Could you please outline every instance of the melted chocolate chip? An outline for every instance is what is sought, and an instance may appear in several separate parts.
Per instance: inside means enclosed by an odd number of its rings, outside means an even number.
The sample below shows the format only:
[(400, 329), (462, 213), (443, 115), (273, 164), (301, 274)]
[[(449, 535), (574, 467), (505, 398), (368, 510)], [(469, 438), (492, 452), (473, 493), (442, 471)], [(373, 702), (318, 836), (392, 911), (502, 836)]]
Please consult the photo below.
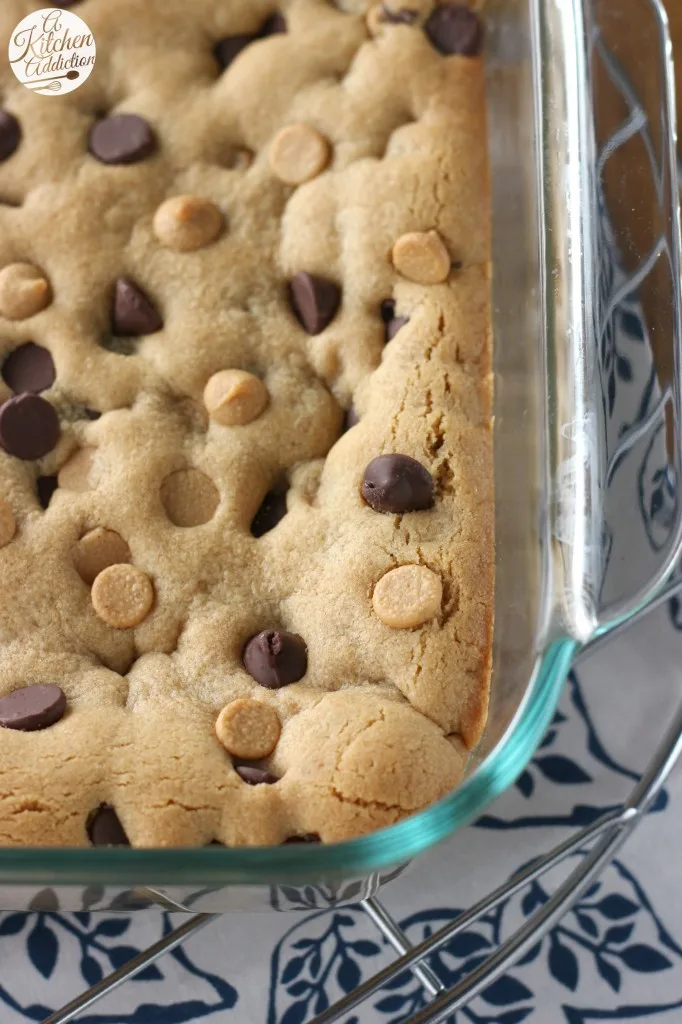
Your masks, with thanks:
[(60, 437), (59, 419), (53, 406), (41, 397), (30, 394), (22, 394), (5, 402), (0, 408), (0, 443), (9, 454), (26, 461), (39, 459), (54, 449)]
[(285, 483), (267, 493), (251, 524), (251, 534), (258, 539), (273, 529), (283, 519), (287, 512), (287, 505), (286, 500), (287, 488)]
[(248, 673), (261, 685), (270, 689), (277, 689), (298, 681), (304, 676), (307, 670), (307, 647), (301, 636), (287, 631), (265, 630), (248, 640), (244, 650), (243, 663)]
[(144, 292), (128, 278), (122, 277), (116, 281), (112, 317), (112, 329), (115, 335), (126, 337), (150, 335), (160, 330), (163, 326), (163, 322), (158, 312)]
[(272, 35), (286, 33), (287, 31), (287, 24), (284, 16), (281, 12), (277, 11), (270, 15), (263, 24), (258, 34), (258, 38), (264, 38)]
[(449, 3), (434, 9), (424, 24), (424, 32), (436, 50), (445, 55), (476, 56), (482, 48), (484, 31), (481, 19), (472, 9), (465, 5), (454, 3)]
[(56, 371), (51, 354), (46, 348), (32, 342), (27, 342), (14, 349), (7, 357), (3, 363), (1, 373), (6, 384), (16, 393), (23, 393), (27, 392), (36, 394), (50, 388), (56, 379)]
[(423, 465), (411, 457), (400, 454), (386, 454), (373, 459), (368, 465), (364, 474), (361, 490), (364, 500), (376, 511), (395, 514), (427, 509), (433, 505), (434, 490), (432, 477)]
[(41, 506), (45, 511), (48, 507), (52, 497), (58, 487), (58, 480), (56, 476), (39, 476), (36, 482), (36, 487), (38, 499)]
[(334, 282), (302, 271), (296, 274), (289, 284), (289, 293), (291, 305), (295, 315), (308, 334), (315, 335), (321, 333), (335, 317), (341, 301), (341, 288)]
[(59, 686), (52, 684), (34, 684), (16, 690), (0, 699), (0, 726), (11, 729), (23, 731), (35, 731), (45, 729), (59, 721), (64, 715), (66, 708), (66, 697)]
[(245, 783), (253, 786), (261, 784), (266, 784), (270, 785), (279, 781), (277, 777), (271, 773), (263, 769), (254, 766), (244, 765), (236, 765), (235, 771)]
[(5, 110), (0, 110), (0, 162), (7, 160), (17, 149), (21, 140), (21, 128), (19, 123), (15, 116)]
[(115, 165), (136, 163), (151, 155), (155, 148), (155, 137), (149, 124), (140, 116), (133, 114), (117, 114), (102, 119), (93, 126), (90, 135), (89, 148), (92, 155), (105, 164)]
[(107, 804), (103, 804), (91, 814), (86, 826), (88, 836), (92, 845), (97, 847), (108, 846), (130, 846), (129, 840), (114, 808)]

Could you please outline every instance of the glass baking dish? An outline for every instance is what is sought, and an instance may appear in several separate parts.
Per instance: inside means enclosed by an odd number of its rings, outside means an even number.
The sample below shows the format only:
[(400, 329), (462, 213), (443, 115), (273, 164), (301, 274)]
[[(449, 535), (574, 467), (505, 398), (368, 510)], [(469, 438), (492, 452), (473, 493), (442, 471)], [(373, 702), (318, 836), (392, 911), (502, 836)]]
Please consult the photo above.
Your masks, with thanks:
[[(493, 317), (495, 344), (495, 468), (497, 544), (494, 657), (489, 722), (462, 784), (440, 803), (392, 827), (353, 841), (327, 846), (299, 844), (265, 849), (0, 849), (0, 908), (14, 909), (128, 909), (152, 905), (197, 911), (296, 906), (296, 886), (306, 884), (306, 907), (353, 901), (369, 895), (413, 858), (473, 819), (522, 772), (550, 722), (576, 647), (642, 608), (667, 577), (680, 547), (682, 517), (675, 484), (679, 478), (680, 244), (675, 153), (674, 88), (665, 17), (659, 4), (625, 0), (492, 0), (486, 4), (489, 132), (493, 196)], [(608, 330), (619, 296), (602, 285), (607, 275), (613, 283), (615, 258), (623, 283), (620, 292), (637, 305), (642, 325), (642, 372), (648, 375), (647, 398), (626, 430), (612, 431), (613, 408), (618, 402)], [(641, 542), (633, 540), (631, 494), (638, 493), (647, 510)], [(612, 89), (618, 75), (633, 97), (630, 109), (622, 110), (622, 91)]]

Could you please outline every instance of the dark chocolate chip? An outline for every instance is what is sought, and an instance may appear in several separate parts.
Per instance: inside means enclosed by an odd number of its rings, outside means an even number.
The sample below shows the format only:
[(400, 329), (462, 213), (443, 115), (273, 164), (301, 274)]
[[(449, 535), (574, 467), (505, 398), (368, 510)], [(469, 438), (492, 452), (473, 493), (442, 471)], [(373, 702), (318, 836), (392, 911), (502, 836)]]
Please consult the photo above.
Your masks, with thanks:
[(403, 326), (409, 323), (409, 318), (404, 316), (397, 317), (394, 317), (390, 322), (386, 324), (385, 331), (385, 339), (387, 343), (393, 339)]
[(386, 299), (381, 302), (380, 309), (380, 315), (383, 322), (387, 324), (395, 317), (395, 301), (392, 299)]
[(66, 697), (59, 686), (52, 684), (34, 684), (16, 690), (0, 699), (0, 726), (20, 731), (35, 731), (44, 729), (58, 722), (64, 715), (66, 708)]
[(112, 329), (115, 335), (122, 336), (140, 336), (153, 334), (163, 328), (163, 322), (155, 307), (141, 289), (128, 278), (122, 277), (117, 280), (115, 287), (114, 300), (112, 316)]
[(389, 23), (410, 25), (414, 23), (418, 16), (418, 11), (407, 8), (401, 8), (397, 10), (392, 10), (387, 7), (386, 4), (382, 4), (381, 15), (381, 20)]
[(286, 496), (287, 492), (286, 485), (281, 485), (267, 493), (251, 524), (251, 534), (258, 539), (270, 531), (283, 519), (287, 512)]
[(341, 290), (335, 282), (302, 271), (296, 274), (289, 284), (289, 292), (292, 308), (297, 318), (308, 334), (317, 335), (332, 321), (338, 310), (341, 299)]
[(305, 642), (300, 635), (284, 631), (272, 630), (265, 630), (250, 639), (244, 649), (243, 662), (246, 669), (255, 680), (266, 688), (275, 689), (297, 682), (304, 676), (307, 670), (307, 650)]
[(283, 845), (300, 844), (319, 844), (322, 840), (318, 834), (305, 834), (300, 836), (292, 836), (284, 841)]
[(0, 408), (0, 443), (9, 454), (26, 461), (39, 459), (54, 449), (60, 437), (59, 418), (53, 406), (40, 396), (29, 394), (22, 394), (5, 402)]
[(93, 127), (90, 134), (89, 148), (92, 155), (105, 164), (129, 164), (141, 161), (150, 155), (155, 149), (155, 138), (151, 128), (147, 121), (135, 114), (116, 114), (98, 121)]
[(376, 457), (367, 466), (364, 475), (361, 490), (363, 498), (376, 511), (396, 514), (430, 508), (433, 504), (433, 481), (431, 475), (422, 464), (407, 455), (397, 454), (389, 454)]
[(481, 19), (472, 9), (463, 4), (451, 3), (435, 8), (424, 23), (424, 31), (434, 48), (444, 55), (476, 56), (482, 48), (484, 31)]
[(277, 11), (266, 19), (258, 33), (258, 38), (264, 38), (272, 35), (286, 33), (287, 29), (286, 19), (282, 13)]
[(106, 846), (129, 846), (130, 843), (116, 812), (110, 805), (103, 804), (91, 814), (86, 826), (89, 839), (93, 846), (99, 847)]
[(277, 777), (271, 773), (263, 769), (253, 766), (243, 765), (235, 766), (235, 770), (242, 780), (248, 784), (253, 786), (261, 784), (266, 784), (270, 785), (279, 781)]
[(217, 42), (214, 47), (214, 54), (222, 70), (225, 70), (246, 47), (257, 38), (257, 36), (249, 34), (227, 36)]
[(7, 357), (3, 363), (1, 373), (6, 384), (16, 393), (23, 393), (27, 392), (36, 394), (50, 388), (55, 381), (56, 375), (54, 363), (50, 352), (42, 346), (32, 342), (27, 342), (14, 349)]
[(360, 418), (354, 406), (351, 404), (346, 412), (344, 419), (343, 428), (344, 433), (359, 423)]
[(18, 147), (21, 140), (21, 127), (15, 116), (5, 110), (0, 110), (0, 162), (6, 160), (13, 155)]
[(56, 476), (39, 476), (36, 482), (36, 486), (39, 503), (45, 511), (48, 507), (52, 497), (58, 486), (58, 480)]

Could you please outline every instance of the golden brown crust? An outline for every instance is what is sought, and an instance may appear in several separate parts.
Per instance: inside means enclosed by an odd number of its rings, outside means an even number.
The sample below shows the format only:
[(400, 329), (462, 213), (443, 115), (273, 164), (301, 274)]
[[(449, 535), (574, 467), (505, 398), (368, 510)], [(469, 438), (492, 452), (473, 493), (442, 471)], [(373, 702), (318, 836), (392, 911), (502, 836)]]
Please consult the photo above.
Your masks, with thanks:
[[(52, 288), (53, 303), (26, 322), (0, 318), (0, 358), (28, 339), (51, 351), (57, 380), (43, 395), (58, 410), (63, 434), (55, 450), (34, 464), (0, 452), (0, 492), (17, 524), (17, 534), (0, 551), (0, 628), (0, 696), (31, 682), (58, 682), (68, 698), (64, 719), (38, 733), (2, 730), (0, 749), (0, 844), (87, 845), (87, 814), (102, 803), (114, 806), (133, 845), (268, 844), (311, 832), (330, 842), (388, 825), (444, 796), (458, 781), (485, 722), (490, 669), (494, 553), (489, 294), (489, 221), (483, 69), (481, 59), (440, 55), (418, 25), (388, 25), (372, 38), (365, 17), (368, 3), (282, 2), (289, 31), (252, 44), (219, 76), (212, 43), (230, 33), (255, 32), (273, 8), (267, 0), (88, 0), (77, 8), (98, 41), (98, 63), (86, 86), (60, 99), (33, 96), (0, 67), (3, 103), (20, 120), (24, 138), (14, 157), (0, 164), (0, 201), (0, 267), (26, 262), (42, 269)], [(95, 613), (89, 583), (77, 573), (72, 556), (81, 538), (98, 528), (115, 532), (153, 588), (153, 605), (139, 625), (115, 629)], [(256, 700), (275, 711), (283, 729), (273, 754), (258, 764), (280, 778), (275, 785), (246, 785), (214, 732), (220, 710), (240, 699)], [(433, 508), (399, 515), (377, 513), (359, 495), (369, 459), (393, 451), (410, 455), (428, 469), (436, 483)], [(442, 605), (422, 627), (393, 629), (371, 607), (376, 582), (400, 564), (427, 566), (443, 583)], [(101, 110), (138, 112), (154, 126), (156, 154), (131, 166), (106, 167), (87, 153), (87, 133)], [(308, 647), (308, 671), (301, 681), (274, 691), (260, 686), (241, 664), (245, 642), (265, 628), (299, 633)], [(209, 418), (202, 395), (213, 373), (240, 368), (264, 381), (269, 402), (251, 421), (228, 427)], [(270, 146), (283, 127), (308, 124), (331, 144), (329, 166), (307, 183), (287, 186), (270, 168)], [(286, 283), (300, 270), (327, 278), (342, 287), (341, 309), (322, 333), (309, 337), (291, 312)], [(222, 212), (221, 235), (212, 216), (203, 248), (159, 243), (157, 210), (180, 194), (208, 199)], [(435, 232), (455, 265), (444, 283), (416, 284), (399, 275), (390, 256), (397, 240), (414, 232)], [(164, 327), (119, 349), (109, 326), (113, 288), (121, 277), (132, 279), (159, 312)], [(275, 529), (256, 539), (249, 527), (264, 498), (283, 476), (288, 477), (287, 513)], [(6, 0), (0, 11), (0, 49), (14, 26), (35, 4), (26, 0)], [(409, 321), (386, 346), (379, 309), (388, 298)], [(36, 478), (56, 476), (67, 463), (46, 511), (36, 497)], [(352, 402), (361, 422), (342, 435), (344, 412)], [(97, 421), (84, 418), (83, 407), (104, 413)], [(0, 401), (12, 394), (0, 381)]]

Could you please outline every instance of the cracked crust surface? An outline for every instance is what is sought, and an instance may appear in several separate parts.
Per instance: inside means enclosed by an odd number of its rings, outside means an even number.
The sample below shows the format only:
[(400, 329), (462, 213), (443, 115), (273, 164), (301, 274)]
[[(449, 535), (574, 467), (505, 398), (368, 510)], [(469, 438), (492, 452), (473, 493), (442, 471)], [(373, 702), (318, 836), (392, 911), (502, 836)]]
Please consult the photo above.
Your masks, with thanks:
[[(0, 451), (0, 493), (16, 520), (16, 534), (0, 551), (0, 696), (32, 683), (57, 682), (67, 697), (67, 712), (59, 722), (37, 733), (0, 729), (0, 844), (87, 846), (87, 816), (101, 804), (112, 805), (135, 846), (277, 844), (292, 836), (316, 834), (329, 843), (391, 824), (447, 794), (456, 784), (485, 723), (490, 672), (494, 565), (488, 190), (482, 59), (438, 54), (417, 22), (387, 25), (373, 37), (363, 2), (283, 1), (287, 32), (253, 42), (221, 75), (213, 55), (214, 42), (229, 34), (254, 32), (273, 11), (267, 0), (86, 0), (76, 8), (97, 38), (98, 62), (86, 86), (62, 98), (32, 96), (1, 66), (2, 103), (22, 124), (22, 145), (0, 167), (0, 267), (26, 262), (45, 272), (54, 300), (27, 320), (0, 319), (0, 359), (28, 340), (50, 350), (56, 380), (42, 395), (58, 411), (62, 435), (53, 452), (33, 463)], [(138, 626), (117, 630), (99, 617), (72, 555), (82, 536), (99, 529), (115, 532), (130, 549), (130, 562), (153, 583), (154, 607)], [(275, 785), (246, 785), (214, 731), (223, 707), (243, 697), (271, 705), (283, 726), (276, 749), (258, 765), (278, 777)], [(428, 469), (436, 485), (433, 508), (396, 515), (374, 512), (359, 494), (364, 468), (375, 455), (407, 453)], [(389, 570), (404, 564), (425, 565), (443, 580), (443, 601), (434, 618), (415, 629), (391, 629), (372, 610), (373, 587)], [(154, 213), (166, 199), (187, 193), (210, 199), (224, 215), (225, 231), (214, 243), (191, 253), (166, 249), (154, 234)], [(263, 688), (243, 669), (242, 652), (248, 638), (271, 627), (300, 634), (308, 648), (307, 672), (301, 680), (275, 691)], [(128, 166), (105, 166), (88, 153), (88, 135), (98, 116), (133, 111), (151, 123), (157, 142), (153, 156)], [(229, 427), (211, 420), (201, 398), (211, 376), (225, 369), (246, 371), (265, 382), (270, 401), (252, 422)], [(311, 124), (330, 144), (329, 164), (313, 179), (294, 187), (272, 173), (270, 142), (291, 123)], [(454, 263), (446, 282), (424, 285), (401, 278), (390, 260), (395, 241), (407, 233), (437, 231)], [(309, 337), (291, 312), (286, 283), (302, 270), (337, 282), (343, 291), (339, 312), (321, 334)], [(133, 279), (162, 316), (163, 328), (124, 347), (111, 338), (110, 309), (116, 280)], [(197, 525), (179, 525), (168, 515), (168, 477), (196, 469), (217, 491)], [(264, 498), (285, 477), (288, 514), (258, 539), (249, 528)], [(87, 472), (63, 474), (46, 510), (37, 499), (38, 478), (51, 477), (86, 448)], [(5, 0), (0, 11), (0, 49), (21, 17), (37, 6), (27, 0)], [(388, 298), (408, 321), (387, 345), (379, 307)], [(352, 403), (360, 422), (343, 433), (344, 413)], [(13, 394), (0, 380), (0, 402)], [(419, 1), (420, 18), (433, 6)]]

